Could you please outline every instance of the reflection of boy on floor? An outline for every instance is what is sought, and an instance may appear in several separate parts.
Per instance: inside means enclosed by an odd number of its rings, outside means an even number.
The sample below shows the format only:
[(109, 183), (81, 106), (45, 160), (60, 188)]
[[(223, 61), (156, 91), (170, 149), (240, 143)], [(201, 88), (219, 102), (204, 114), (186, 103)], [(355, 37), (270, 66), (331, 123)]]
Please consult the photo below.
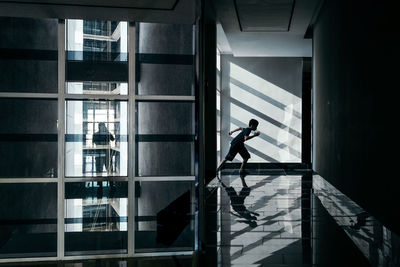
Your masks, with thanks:
[(217, 169), (217, 176), (219, 171), (225, 163), (227, 161), (232, 161), (238, 152), (240, 154), (243, 159), (243, 161), (240, 168), (240, 172), (242, 172), (244, 167), (244, 166), (250, 157), (250, 155), (245, 146), (244, 147), (244, 142), (253, 138), (259, 135), (260, 133), (259, 132), (255, 132), (251, 137), (250, 135), (251, 131), (255, 131), (257, 128), (258, 124), (259, 124), (257, 120), (253, 119), (252, 118), (249, 122), (249, 127), (245, 128), (240, 127), (234, 130), (229, 132), (229, 135), (231, 135), (235, 132), (241, 130), (241, 132), (231, 141), (231, 145), (228, 153), (225, 158), (219, 165)]
[(249, 196), (251, 190), (247, 185), (245, 182), (245, 175), (241, 173), (240, 177), (242, 182), (243, 187), (239, 194), (238, 194), (232, 186), (228, 187), (221, 181), (220, 181), (222, 186), (224, 187), (227, 193), (230, 198), (232, 209), (237, 213), (231, 212), (232, 215), (241, 218), (245, 219), (240, 221), (248, 224), (252, 227), (256, 227), (257, 225), (256, 221), (259, 214), (255, 212), (253, 212), (249, 210), (245, 207), (244, 202), (246, 197)]

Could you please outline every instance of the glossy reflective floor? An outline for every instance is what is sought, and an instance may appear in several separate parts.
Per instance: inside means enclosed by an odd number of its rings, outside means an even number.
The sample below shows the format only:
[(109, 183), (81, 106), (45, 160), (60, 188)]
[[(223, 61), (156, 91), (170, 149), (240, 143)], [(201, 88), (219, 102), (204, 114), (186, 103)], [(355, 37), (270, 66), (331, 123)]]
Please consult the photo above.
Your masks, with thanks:
[(312, 192), (312, 174), (303, 171), (289, 173), (282, 170), (256, 170), (246, 175), (241, 175), (236, 171), (222, 173), (221, 179), (212, 181), (208, 186), (207, 209), (208, 216), (206, 256), (200, 266), (329, 266), (369, 266), (368, 261), (324, 209), (319, 200)]
[[(287, 266), (291, 267), (304, 266), (398, 266), (398, 237), (384, 231), (384, 238), (373, 238), (366, 240), (368, 236), (377, 237), (376, 231), (372, 235), (370, 229), (371, 217), (363, 217), (367, 223), (361, 225), (359, 214), (361, 210), (352, 202), (326, 182), (323, 178), (304, 170), (293, 171), (275, 170), (253, 170), (242, 176), (235, 170), (224, 170), (219, 178), (210, 182), (206, 189), (206, 242), (202, 251), (192, 256), (154, 257), (131, 259), (102, 259), (82, 261), (70, 261), (54, 263), (28, 263), (0, 264), (0, 266), (64, 266), (68, 267), (103, 266), (159, 266), (165, 267), (174, 266), (178, 267), (185, 266), (217, 267), (234, 266), (241, 267), (266, 266), (277, 267)], [(369, 244), (369, 262), (364, 252), (356, 246), (357, 242), (351, 240), (355, 236), (358, 240), (362, 237), (363, 244)], [(371, 255), (378, 255), (387, 260), (371, 260)], [(374, 252), (374, 247), (378, 247), (378, 252)], [(373, 229), (377, 229), (376, 222)]]

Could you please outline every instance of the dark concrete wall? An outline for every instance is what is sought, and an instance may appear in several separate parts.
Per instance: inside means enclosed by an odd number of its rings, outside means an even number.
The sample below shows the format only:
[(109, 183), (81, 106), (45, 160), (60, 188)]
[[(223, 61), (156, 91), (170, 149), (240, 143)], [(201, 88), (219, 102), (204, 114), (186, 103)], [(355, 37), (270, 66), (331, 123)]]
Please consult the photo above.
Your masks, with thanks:
[(397, 98), (395, 94), (398, 82), (398, 75), (393, 63), (399, 60), (397, 44), (394, 39), (398, 32), (394, 5), (394, 1), (349, 1), (341, 0), (339, 1), (325, 1), (314, 27), (313, 36), (315, 88), (315, 102), (314, 117), (315, 128), (314, 137), (314, 169), (322, 176), (390, 228), (398, 232), (400, 227), (398, 216), (398, 199), (399, 189), (396, 183), (398, 179), (393, 167), (397, 158), (397, 141), (395, 128), (398, 122), (396, 107)]

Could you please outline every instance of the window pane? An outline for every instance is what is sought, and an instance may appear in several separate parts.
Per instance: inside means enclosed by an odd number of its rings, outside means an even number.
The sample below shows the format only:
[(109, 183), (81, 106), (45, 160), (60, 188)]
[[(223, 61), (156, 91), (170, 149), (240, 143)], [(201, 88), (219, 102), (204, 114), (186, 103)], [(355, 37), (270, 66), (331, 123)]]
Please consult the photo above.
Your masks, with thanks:
[(194, 87), (193, 83), (194, 79), (193, 65), (161, 64), (148, 64), (142, 63), (140, 66), (140, 79), (138, 85), (138, 95), (194, 95)]
[(56, 256), (57, 250), (57, 183), (27, 183), (25, 184), (0, 184), (0, 258), (33, 257), (37, 257)]
[(85, 176), (89, 177), (98, 176), (127, 176), (128, 131), (127, 126), (127, 101), (66, 101), (66, 149), (65, 168), (66, 176), (73, 177), (78, 177)]
[(137, 161), (137, 175), (142, 176), (185, 176), (194, 175), (194, 142), (137, 142), (137, 153), (136, 157)]
[(194, 216), (193, 193), (193, 182), (159, 182), (136, 182), (136, 195), (137, 207), (135, 217), (135, 252), (153, 252), (176, 251), (193, 250), (194, 242)]
[(128, 26), (127, 22), (105, 21), (101, 21), (67, 20), (67, 60), (101, 61), (127, 61), (127, 34)]
[(0, 17), (0, 24), (1, 22), (0, 33), (0, 48), (30, 49), (41, 50), (57, 50), (58, 24), (58, 20), (54, 19), (21, 18)]
[(58, 76), (57, 61), (53, 61), (13, 59), (7, 60), (0, 60), (0, 72), (3, 76), (0, 80), (0, 92), (34, 93), (57, 93), (58, 87)]
[(57, 100), (21, 99), (0, 99), (0, 119), (3, 125), (0, 129), (0, 159), (0, 177), (10, 178), (15, 177), (57, 177), (57, 155), (58, 151), (57, 140)]
[(128, 186), (127, 182), (98, 181), (97, 182), (66, 183), (65, 192), (65, 247), (66, 255), (104, 254), (117, 253), (127, 253), (127, 230)]
[(138, 28), (139, 30), (139, 44), (138, 49), (139, 53), (158, 54), (180, 54), (193, 55), (193, 26), (186, 24), (170, 24), (148, 23), (140, 23)]
[(1, 56), (0, 63), (0, 72), (3, 76), (0, 80), (0, 92), (54, 93), (57, 93), (58, 83), (58, 73), (57, 60), (58, 56), (57, 47), (57, 27), (58, 23), (57, 20), (45, 19), (17, 18), (0, 18), (0, 52)]
[(104, 82), (66, 82), (66, 89), (68, 94), (95, 94), (116, 95), (128, 95), (128, 83)]
[(186, 135), (194, 135), (194, 103), (190, 102), (137, 102), (137, 130), (139, 134), (153, 134)]
[(140, 23), (137, 28), (138, 30), (138, 39), (139, 43), (137, 49), (138, 72), (137, 79), (138, 81), (137, 94), (142, 95), (194, 95), (194, 67), (193, 44), (193, 25), (166, 24), (150, 23)]

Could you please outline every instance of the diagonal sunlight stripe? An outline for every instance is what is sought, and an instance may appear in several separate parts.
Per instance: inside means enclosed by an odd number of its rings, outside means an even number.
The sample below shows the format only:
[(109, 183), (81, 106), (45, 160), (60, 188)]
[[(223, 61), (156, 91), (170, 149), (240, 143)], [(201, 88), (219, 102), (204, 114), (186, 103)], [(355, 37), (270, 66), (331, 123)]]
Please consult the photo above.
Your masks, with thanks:
[[(253, 147), (252, 147), (247, 141), (245, 145), (246, 146), (251, 156), (251, 157), (249, 160), (249, 162), (258, 162), (262, 161), (271, 162), (278, 162), (278, 160), (274, 158), (270, 155), (267, 155), (259, 150)], [(234, 128), (243, 127), (241, 126), (235, 125), (231, 123), (231, 127), (232, 129)], [(233, 136), (229, 137), (229, 143), (233, 140)], [(241, 160), (240, 156), (237, 156), (236, 159), (241, 162)]]
[[(286, 145), (287, 144), (280, 143), (275, 139), (264, 132), (260, 132), (260, 136), (257, 138), (260, 138), (274, 145), (280, 149), (288, 149), (290, 154), (298, 158), (301, 158), (301, 152), (298, 151), (293, 148)], [(232, 124), (236, 126), (236, 128), (239, 127), (247, 127), (247, 124), (244, 123), (240, 121), (236, 118), (231, 116), (230, 119)], [(217, 114), (220, 115), (220, 112), (221, 111), (217, 110)], [(230, 141), (232, 140), (231, 138)]]
[[(251, 155), (249, 162), (259, 162), (260, 159), (269, 162), (279, 162), (283, 160), (287, 162), (291, 162), (292, 161), (296, 162), (300, 160), (300, 157), (298, 157), (294, 154), (288, 155), (291, 151), (288, 149), (279, 149), (271, 143), (260, 138), (255, 138), (245, 142), (245, 146), (246, 146)], [(231, 123), (231, 124), (231, 129), (242, 127)], [(236, 135), (229, 137), (230, 142)], [(265, 151), (268, 151), (268, 154), (265, 154)]]
[[(246, 142), (246, 146), (250, 152), (268, 162), (298, 162), (300, 159), (295, 156), (290, 154), (288, 148), (282, 149), (278, 148), (272, 144), (260, 138), (255, 138)], [(248, 162), (257, 162), (256, 158), (252, 156)], [(238, 128), (232, 125), (231, 129)], [(236, 135), (232, 136), (235, 137)]]
[[(234, 103), (230, 103), (231, 116), (236, 118), (247, 125), (249, 118), (253, 118), (258, 119), (260, 123), (258, 129), (260, 132), (265, 133), (270, 136), (276, 136), (278, 142), (286, 145), (293, 148), (294, 150), (301, 151), (301, 139), (289, 133), (286, 129), (282, 129), (276, 126), (248, 111), (238, 106), (237, 107)], [(292, 162), (297, 162), (300, 160), (298, 158), (290, 154), (288, 148), (284, 149), (277, 149), (276, 146), (260, 138), (255, 138), (250, 141), (249, 145), (262, 151), (269, 151), (268, 155), (273, 158), (281, 161)], [(233, 130), (235, 126), (231, 126)]]
[[(239, 87), (244, 90), (251, 94), (256, 96), (280, 109), (285, 110), (285, 105), (262, 93), (237, 80), (231, 77), (230, 78), (230, 83), (235, 85), (235, 86)], [(294, 110), (293, 111), (293, 112), (294, 113), (290, 114), (299, 119), (302, 119), (302, 114)]]
[(251, 118), (252, 117), (256, 116), (264, 121), (269, 123), (280, 129), (290, 133), (292, 135), (301, 139), (301, 133), (291, 128), (286, 126), (280, 122), (257, 110), (256, 110), (249, 106), (233, 98), (230, 98), (231, 108), (231, 115), (232, 113), (232, 106), (234, 105), (241, 109), (246, 111), (251, 114)]
[(296, 131), (300, 133), (301, 131), (301, 120), (297, 118), (292, 115), (292, 105), (288, 106), (283, 110), (273, 105), (254, 95), (231, 83), (230, 86), (231, 90), (230, 93), (231, 97), (249, 106), (253, 107), (259, 111), (264, 111), (265, 115), (279, 122), (283, 125), (291, 128)]
[(254, 89), (267, 96), (272, 97), (277, 101), (281, 103), (286, 106), (294, 105), (294, 111), (300, 113), (301, 113), (301, 98), (300, 98), (289, 92), (273, 84), (250, 72), (242, 68), (235, 64), (230, 63), (230, 76), (244, 84)]
[[(261, 234), (263, 242), (255, 242), (250, 244), (246, 244), (241, 251), (241, 253), (236, 252), (232, 253), (230, 258), (234, 264), (256, 264), (270, 256), (272, 256), (274, 252), (278, 251), (288, 246), (293, 242), (297, 242), (301, 239), (295, 237), (291, 238), (283, 239), (279, 236), (283, 233), (294, 233), (293, 230), (297, 232), (301, 231), (301, 223), (296, 223), (292, 220), (287, 221), (283, 220), (284, 227), (278, 230), (271, 232), (264, 232), (268, 234), (264, 236)], [(301, 196), (293, 201), (288, 201), (284, 199), (282, 203), (287, 204), (288, 212), (281, 211), (272, 216), (273, 217), (278, 217), (283, 215), (282, 213), (289, 215), (291, 211), (299, 210), (300, 208), (299, 204)], [(246, 236), (246, 232), (252, 230), (248, 228), (241, 231), (232, 233), (231, 240), (243, 238)], [(280, 198), (278, 198), (276, 193), (270, 197), (271, 202), (278, 204), (282, 202)], [(258, 226), (271, 225), (271, 217), (266, 221)], [(266, 207), (271, 204), (264, 202), (262, 207)], [(281, 188), (287, 188), (286, 183), (282, 181), (283, 187)], [(255, 208), (253, 203), (251, 210), (254, 210)], [(266, 184), (262, 187), (268, 187)], [(289, 188), (293, 187), (289, 184)], [(282, 194), (286, 196), (286, 193)]]

